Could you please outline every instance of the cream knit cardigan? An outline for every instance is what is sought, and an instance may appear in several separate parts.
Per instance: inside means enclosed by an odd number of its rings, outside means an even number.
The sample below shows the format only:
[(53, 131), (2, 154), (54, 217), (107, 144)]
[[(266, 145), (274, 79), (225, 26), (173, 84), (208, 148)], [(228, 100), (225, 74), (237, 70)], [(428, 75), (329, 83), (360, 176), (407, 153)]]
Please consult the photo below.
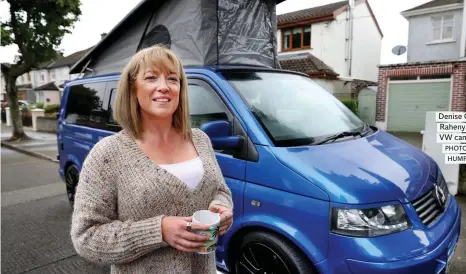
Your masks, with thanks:
[(210, 204), (220, 204), (233, 210), (231, 193), (223, 178), (208, 136), (199, 129), (192, 129), (192, 141), (204, 165), (204, 176), (195, 189), (191, 189), (175, 176), (161, 168), (145, 155), (132, 138), (123, 130), (98, 142), (90, 152), (83, 165), (77, 189), (72, 219), (71, 236), (74, 247), (79, 255), (91, 261), (101, 264), (111, 264), (111, 273), (144, 274), (148, 273), (177, 274), (216, 274), (215, 254), (202, 255), (177, 251), (162, 240), (161, 222), (162, 216), (190, 216), (197, 210), (208, 209)]

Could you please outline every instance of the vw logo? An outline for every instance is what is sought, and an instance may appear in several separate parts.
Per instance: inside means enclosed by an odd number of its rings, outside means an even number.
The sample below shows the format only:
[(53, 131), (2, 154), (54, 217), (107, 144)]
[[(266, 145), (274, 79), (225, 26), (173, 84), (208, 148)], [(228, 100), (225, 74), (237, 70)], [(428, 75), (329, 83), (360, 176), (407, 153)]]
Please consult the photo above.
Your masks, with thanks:
[(445, 193), (440, 186), (436, 185), (435, 186), (435, 196), (440, 206), (444, 209), (446, 205), (447, 197)]

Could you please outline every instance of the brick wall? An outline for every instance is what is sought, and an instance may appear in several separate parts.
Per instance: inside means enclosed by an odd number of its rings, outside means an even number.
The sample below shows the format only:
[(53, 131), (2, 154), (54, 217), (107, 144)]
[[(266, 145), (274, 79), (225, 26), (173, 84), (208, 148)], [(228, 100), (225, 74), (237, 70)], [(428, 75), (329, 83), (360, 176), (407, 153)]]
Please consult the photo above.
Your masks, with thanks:
[(405, 64), (398, 66), (385, 66), (379, 68), (378, 87), (376, 110), (376, 121), (381, 122), (386, 122), (387, 87), (388, 78), (395, 76), (423, 76), (448, 74), (452, 75), (453, 81), (452, 101), (451, 108), (452, 111), (466, 111), (466, 92), (465, 88), (466, 72), (466, 62), (454, 62), (450, 63), (440, 63), (418, 64), (409, 65)]

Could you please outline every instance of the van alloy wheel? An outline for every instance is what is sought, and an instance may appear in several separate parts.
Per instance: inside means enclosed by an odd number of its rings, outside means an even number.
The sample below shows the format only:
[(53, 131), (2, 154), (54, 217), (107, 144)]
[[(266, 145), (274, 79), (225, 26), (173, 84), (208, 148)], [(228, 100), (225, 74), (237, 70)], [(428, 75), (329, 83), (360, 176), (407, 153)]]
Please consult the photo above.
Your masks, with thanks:
[(72, 166), (68, 167), (65, 173), (66, 186), (67, 192), (67, 196), (69, 201), (72, 206), (74, 205), (74, 201), (76, 189), (79, 179), (79, 173), (78, 168), (74, 165), (70, 165)]
[(259, 231), (253, 231), (239, 238), (235, 248), (236, 252), (231, 258), (234, 263), (232, 268), (235, 274), (309, 274), (316, 273), (310, 261), (293, 243), (280, 235), (271, 232)]
[(236, 273), (239, 274), (281, 274), (291, 274), (290, 270), (287, 266), (283, 258), (279, 257), (281, 256), (271, 248), (261, 243), (253, 243), (255, 242), (249, 244), (242, 249), (237, 261), (236, 268)]

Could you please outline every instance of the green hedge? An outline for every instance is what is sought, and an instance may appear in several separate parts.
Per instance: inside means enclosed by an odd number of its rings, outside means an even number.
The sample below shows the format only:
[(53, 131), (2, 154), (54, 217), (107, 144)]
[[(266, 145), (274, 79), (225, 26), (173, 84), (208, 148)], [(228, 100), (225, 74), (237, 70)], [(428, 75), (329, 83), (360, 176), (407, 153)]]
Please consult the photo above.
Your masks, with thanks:
[(358, 113), (358, 101), (350, 98), (345, 98), (347, 99), (340, 99), (341, 102), (347, 107), (355, 114), (357, 115)]
[(45, 117), (50, 118), (56, 119), (57, 117), (57, 113), (55, 112), (53, 113), (47, 113), (45, 116)]
[(30, 109), (33, 109), (33, 106), (31, 105), (21, 105), (19, 106), (18, 106), (20, 110), (28, 112), (32, 110)]
[(32, 106), (32, 109), (36, 108), (39, 109), (44, 109), (44, 103), (40, 102), (36, 102), (38, 103), (34, 103)]
[(54, 113), (58, 112), (60, 106), (58, 105), (60, 104), (53, 104), (46, 106), (44, 110), (46, 114), (47, 113)]

